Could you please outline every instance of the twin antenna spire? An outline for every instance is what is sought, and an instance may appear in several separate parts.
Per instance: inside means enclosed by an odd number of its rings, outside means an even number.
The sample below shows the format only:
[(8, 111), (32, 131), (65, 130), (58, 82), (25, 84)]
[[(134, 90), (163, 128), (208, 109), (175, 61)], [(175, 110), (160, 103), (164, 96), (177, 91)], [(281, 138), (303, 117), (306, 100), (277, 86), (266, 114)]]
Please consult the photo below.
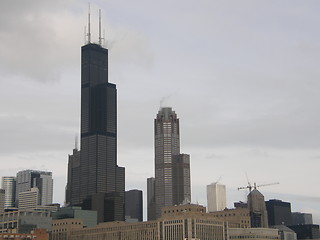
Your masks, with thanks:
[[(90, 17), (91, 19), (90, 8), (90, 4), (89, 2), (88, 15), (88, 31), (87, 33), (85, 28), (85, 42), (86, 44), (90, 44), (91, 42), (91, 21)], [(101, 9), (99, 9), (99, 45), (102, 46), (102, 40), (106, 39), (103, 37), (101, 37)]]

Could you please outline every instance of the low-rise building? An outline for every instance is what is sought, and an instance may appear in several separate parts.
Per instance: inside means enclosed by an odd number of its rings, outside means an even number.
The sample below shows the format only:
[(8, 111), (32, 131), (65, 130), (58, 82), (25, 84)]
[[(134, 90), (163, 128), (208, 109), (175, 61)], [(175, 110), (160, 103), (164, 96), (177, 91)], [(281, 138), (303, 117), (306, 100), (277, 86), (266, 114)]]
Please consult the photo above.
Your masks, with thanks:
[(240, 228), (250, 228), (251, 225), (250, 220), (250, 213), (248, 209), (246, 208), (237, 208), (233, 209), (226, 209), (222, 211), (213, 212), (209, 213), (218, 219), (225, 222), (228, 222), (229, 227)]
[(229, 239), (232, 240), (236, 239), (247, 240), (276, 240), (280, 239), (280, 237), (278, 233), (278, 229), (262, 228), (229, 228)]
[(52, 220), (52, 231), (51, 240), (68, 240), (71, 232), (71, 230), (80, 229), (84, 228), (82, 219), (76, 219), (72, 218), (70, 219), (64, 219)]

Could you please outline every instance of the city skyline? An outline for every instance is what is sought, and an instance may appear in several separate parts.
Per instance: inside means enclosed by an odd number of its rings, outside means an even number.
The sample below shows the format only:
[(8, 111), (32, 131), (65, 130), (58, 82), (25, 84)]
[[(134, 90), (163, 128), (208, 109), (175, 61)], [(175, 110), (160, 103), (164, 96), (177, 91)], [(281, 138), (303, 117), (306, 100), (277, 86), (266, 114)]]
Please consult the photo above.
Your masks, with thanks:
[[(319, 182), (320, 136), (318, 103), (320, 99), (317, 61), (320, 55), (320, 37), (317, 28), (318, 15), (316, 9), (320, 4), (315, 1), (260, 1), (200, 2), (184, 1), (153, 3), (140, 0), (134, 3), (122, 1), (92, 1), (93, 37), (93, 41), (98, 41), (97, 27), (98, 9), (102, 9), (103, 23), (110, 52), (110, 80), (118, 85), (118, 165), (126, 167), (126, 189), (143, 189), (146, 197), (146, 178), (153, 176), (153, 129), (152, 120), (160, 105), (172, 107), (177, 111), (182, 122), (181, 150), (192, 155), (191, 168), (192, 200), (206, 206), (206, 195), (205, 186), (222, 176), (221, 182), (227, 186), (228, 207), (232, 207), (232, 201), (245, 200), (244, 193), (235, 189), (247, 185), (246, 172), (251, 182), (263, 183), (280, 182), (279, 185), (259, 189), (267, 200), (275, 198), (291, 202), (292, 211), (312, 212), (315, 224), (320, 222), (320, 210), (317, 204), (320, 199)], [(4, 2), (0, 12), (0, 45), (1, 115), (1, 176), (13, 176), (21, 169), (35, 169), (52, 171), (54, 176), (54, 201), (63, 203), (66, 179), (68, 155), (72, 153), (74, 138), (80, 131), (80, 65), (80, 48), (83, 44), (83, 28), (86, 23), (87, 1), (67, 1), (27, 3), (22, 1), (18, 4)]]

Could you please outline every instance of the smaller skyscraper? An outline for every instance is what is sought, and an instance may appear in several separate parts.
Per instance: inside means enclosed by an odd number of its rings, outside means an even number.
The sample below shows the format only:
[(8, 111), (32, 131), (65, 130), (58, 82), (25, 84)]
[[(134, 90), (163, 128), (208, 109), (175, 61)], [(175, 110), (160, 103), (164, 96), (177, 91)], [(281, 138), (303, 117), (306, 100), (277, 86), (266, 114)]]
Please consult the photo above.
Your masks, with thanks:
[(6, 190), (5, 191), (5, 201), (4, 205), (5, 209), (10, 208), (14, 208), (15, 206), (15, 201), (16, 183), (16, 178), (12, 176), (5, 176), (3, 177), (2, 178), (2, 189)]
[(226, 207), (226, 186), (216, 182), (209, 185), (207, 185), (207, 198), (208, 212), (212, 212), (221, 211), (225, 209)]
[(268, 219), (265, 201), (264, 202), (264, 197), (255, 187), (248, 195), (247, 200), (248, 198), (248, 206), (250, 213), (251, 227), (256, 228), (268, 228)]
[(30, 209), (36, 209), (40, 202), (39, 189), (36, 187), (34, 187), (29, 190), (24, 192), (20, 192), (18, 196), (18, 204), (19, 202), (18, 208), (19, 210)]
[(125, 220), (128, 222), (142, 222), (143, 220), (143, 203), (142, 192), (143, 191), (134, 189), (135, 190), (130, 190), (125, 192)]
[(156, 218), (156, 214), (155, 197), (155, 178), (153, 177), (151, 177), (147, 179), (147, 217), (148, 221), (155, 220)]
[(283, 225), (287, 226), (292, 225), (291, 208), (291, 204), (288, 202), (284, 202), (280, 200), (275, 199), (271, 199), (273, 200), (266, 201), (266, 207), (268, 215), (268, 222), (269, 226), (279, 225)]

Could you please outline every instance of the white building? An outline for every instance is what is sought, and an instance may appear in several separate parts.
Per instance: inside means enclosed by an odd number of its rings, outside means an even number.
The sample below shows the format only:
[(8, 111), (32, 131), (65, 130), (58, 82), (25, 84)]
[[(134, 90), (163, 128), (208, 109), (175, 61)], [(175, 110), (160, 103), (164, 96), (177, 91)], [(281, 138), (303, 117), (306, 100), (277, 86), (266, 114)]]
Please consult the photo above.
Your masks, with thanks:
[(226, 207), (226, 186), (216, 182), (209, 185), (207, 185), (207, 206), (208, 212), (212, 212), (221, 211), (225, 209)]
[(40, 190), (36, 187), (34, 187), (29, 190), (24, 192), (20, 192), (18, 196), (18, 200), (19, 204), (18, 206), (19, 210), (28, 209), (36, 209), (40, 202), (39, 191)]

